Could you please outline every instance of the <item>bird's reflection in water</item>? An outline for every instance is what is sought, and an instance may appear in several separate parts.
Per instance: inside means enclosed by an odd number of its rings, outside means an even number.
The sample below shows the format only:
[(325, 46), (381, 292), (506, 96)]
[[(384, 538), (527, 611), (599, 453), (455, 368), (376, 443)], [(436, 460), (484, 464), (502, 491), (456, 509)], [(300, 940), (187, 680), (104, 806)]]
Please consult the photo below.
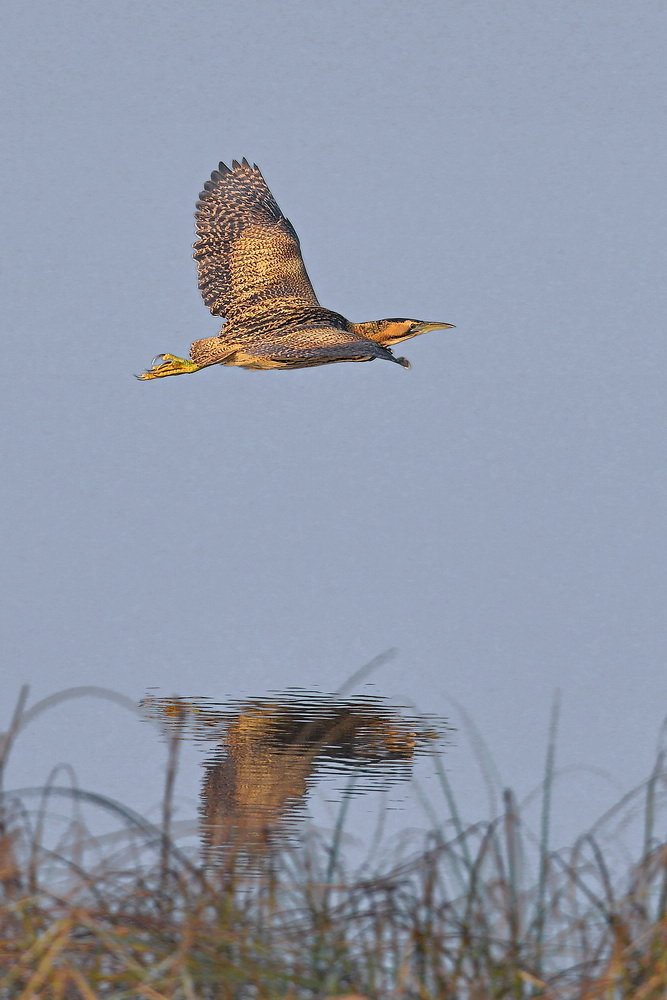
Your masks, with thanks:
[(143, 705), (146, 715), (180, 737), (216, 745), (206, 762), (200, 802), (201, 832), (206, 862), (211, 863), (242, 854), (249, 860), (283, 844), (293, 834), (304, 812), (306, 795), (319, 776), (333, 772), (341, 773), (342, 795), (386, 788), (390, 783), (410, 777), (415, 757), (436, 750), (446, 728), (444, 720), (428, 716), (408, 716), (379, 697), (363, 696), (346, 698), (291, 688), (284, 693), (262, 698), (230, 701), (227, 705), (214, 704), (205, 698), (145, 698)]

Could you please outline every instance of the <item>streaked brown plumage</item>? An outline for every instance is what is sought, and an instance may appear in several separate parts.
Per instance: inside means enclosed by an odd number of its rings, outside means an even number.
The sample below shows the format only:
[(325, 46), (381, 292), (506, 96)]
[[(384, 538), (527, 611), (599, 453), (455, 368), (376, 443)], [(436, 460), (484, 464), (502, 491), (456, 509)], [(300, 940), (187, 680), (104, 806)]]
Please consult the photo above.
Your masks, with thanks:
[(193, 342), (189, 361), (169, 354), (159, 355), (140, 379), (151, 379), (197, 371), (214, 363), (253, 369), (292, 369), (346, 361), (371, 361), (378, 357), (409, 367), (407, 359), (394, 357), (390, 346), (432, 329), (452, 327), (446, 323), (426, 323), (409, 319), (388, 319), (358, 324), (347, 321), (342, 315), (320, 306), (303, 263), (298, 237), (291, 223), (284, 217), (258, 168), (245, 161), (232, 161), (231, 169), (221, 162), (201, 193), (196, 212), (197, 239), (194, 256), (197, 261), (200, 291), (212, 314), (227, 320), (218, 335)]

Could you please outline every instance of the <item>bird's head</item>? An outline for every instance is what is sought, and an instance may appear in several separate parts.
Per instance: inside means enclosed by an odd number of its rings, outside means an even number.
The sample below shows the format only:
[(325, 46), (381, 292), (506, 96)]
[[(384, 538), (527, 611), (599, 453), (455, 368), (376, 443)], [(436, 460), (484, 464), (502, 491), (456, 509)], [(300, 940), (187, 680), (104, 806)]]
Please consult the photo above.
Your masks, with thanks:
[(378, 321), (378, 334), (372, 338), (377, 340), (385, 346), (390, 347), (403, 341), (432, 330), (453, 328), (452, 324), (440, 322), (427, 322), (405, 318), (393, 318)]

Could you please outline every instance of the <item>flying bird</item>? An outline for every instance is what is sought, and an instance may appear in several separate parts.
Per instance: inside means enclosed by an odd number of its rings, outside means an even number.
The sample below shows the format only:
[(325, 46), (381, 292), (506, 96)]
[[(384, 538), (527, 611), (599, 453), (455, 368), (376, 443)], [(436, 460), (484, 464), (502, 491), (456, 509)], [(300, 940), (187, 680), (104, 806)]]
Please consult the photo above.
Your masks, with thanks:
[(365, 362), (380, 358), (410, 368), (409, 360), (393, 355), (392, 346), (430, 330), (452, 328), (452, 324), (400, 318), (354, 323), (319, 304), (304, 265), (297, 232), (281, 212), (258, 167), (245, 160), (232, 162), (231, 169), (221, 162), (206, 183), (197, 203), (194, 254), (198, 269), (198, 285), (206, 305), (215, 317), (224, 317), (225, 323), (217, 336), (197, 340), (191, 346), (189, 360), (170, 354), (160, 354), (139, 378), (146, 380), (194, 372), (218, 364), (254, 369), (293, 369), (339, 362)]

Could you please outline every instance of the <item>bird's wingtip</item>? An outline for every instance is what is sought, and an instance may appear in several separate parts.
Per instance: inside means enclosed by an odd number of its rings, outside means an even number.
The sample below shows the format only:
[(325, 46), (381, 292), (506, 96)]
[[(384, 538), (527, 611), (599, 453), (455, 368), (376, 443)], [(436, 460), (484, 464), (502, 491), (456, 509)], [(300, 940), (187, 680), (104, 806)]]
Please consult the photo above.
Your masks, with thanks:
[(259, 168), (256, 163), (251, 165), (247, 158), (243, 157), (242, 161), (234, 160), (231, 161), (231, 166), (227, 166), (223, 161), (220, 161), (217, 169), (212, 171), (210, 180), (206, 182), (204, 186), (205, 190), (209, 191), (213, 190), (216, 183), (223, 179), (227, 175), (231, 174), (235, 170), (245, 169), (259, 171)]

